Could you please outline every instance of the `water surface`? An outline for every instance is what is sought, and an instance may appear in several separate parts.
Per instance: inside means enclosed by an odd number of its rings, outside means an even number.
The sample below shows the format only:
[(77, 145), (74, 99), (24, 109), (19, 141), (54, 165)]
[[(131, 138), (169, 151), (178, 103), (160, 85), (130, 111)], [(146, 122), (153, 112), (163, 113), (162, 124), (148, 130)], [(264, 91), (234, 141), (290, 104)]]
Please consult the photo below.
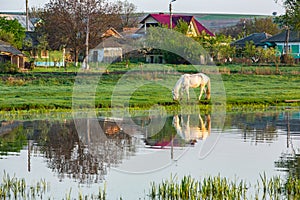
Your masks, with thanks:
[(299, 176), (299, 169), (298, 165), (299, 157), (300, 112), (292, 112), (288, 111), (257, 113), (227, 114), (224, 123), (221, 127), (217, 115), (201, 114), (185, 114), (163, 117), (158, 115), (130, 118), (114, 118), (100, 117), (96, 119), (92, 118), (37, 120), (0, 120), (0, 176), (3, 176), (4, 172), (26, 180), (30, 184), (43, 178), (52, 185), (48, 195), (53, 198), (64, 198), (72, 187), (72, 194), (76, 197), (79, 191), (86, 194), (97, 193), (99, 187), (106, 186), (109, 199), (135, 199), (144, 198), (149, 191), (151, 182), (159, 183), (163, 180), (175, 177), (179, 179), (186, 174), (196, 178), (219, 175), (233, 179), (243, 179), (250, 183), (256, 183), (261, 173), (266, 173), (268, 177), (279, 175), (283, 177), (290, 175)]

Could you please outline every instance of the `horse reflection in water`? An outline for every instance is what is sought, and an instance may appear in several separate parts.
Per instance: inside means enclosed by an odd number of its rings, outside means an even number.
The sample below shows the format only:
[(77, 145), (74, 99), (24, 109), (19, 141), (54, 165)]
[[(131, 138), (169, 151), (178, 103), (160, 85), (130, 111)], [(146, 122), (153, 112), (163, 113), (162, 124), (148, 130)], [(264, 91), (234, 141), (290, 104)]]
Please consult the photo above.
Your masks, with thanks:
[[(211, 124), (210, 115), (206, 115), (205, 117), (205, 121), (204, 122), (200, 114), (196, 115), (191, 115), (187, 114), (189, 115), (179, 115), (181, 116), (175, 115), (173, 118), (173, 125), (176, 130), (177, 134), (181, 136), (185, 141), (193, 145), (198, 141), (196, 140), (205, 140), (210, 134), (211, 128)], [(195, 121), (196, 119), (196, 123), (191, 123), (191, 121)], [(193, 118), (192, 120), (189, 118)]]

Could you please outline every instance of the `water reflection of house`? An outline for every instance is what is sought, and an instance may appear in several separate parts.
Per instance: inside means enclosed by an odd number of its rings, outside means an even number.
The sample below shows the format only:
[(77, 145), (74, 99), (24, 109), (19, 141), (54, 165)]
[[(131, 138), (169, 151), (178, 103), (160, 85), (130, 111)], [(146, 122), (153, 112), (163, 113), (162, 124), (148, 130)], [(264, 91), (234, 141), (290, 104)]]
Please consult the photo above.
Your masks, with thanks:
[(233, 114), (234, 115), (227, 114), (226, 122), (225, 126), (229, 125), (230, 129), (237, 126), (238, 130), (242, 130), (244, 141), (249, 139), (253, 141), (260, 142), (271, 142), (277, 139), (279, 135), (278, 130), (285, 131), (287, 135), (291, 135), (300, 134), (300, 116), (299, 112), (282, 112), (278, 113), (269, 113)]
[(1, 121), (0, 124), (0, 136), (7, 134), (8, 134), (14, 130), (16, 128), (20, 126), (20, 122), (18, 121)]
[(278, 122), (277, 120), (276, 126), (280, 129), (287, 131), (289, 131), (290, 134), (300, 134), (300, 112), (282, 112), (278, 117)]

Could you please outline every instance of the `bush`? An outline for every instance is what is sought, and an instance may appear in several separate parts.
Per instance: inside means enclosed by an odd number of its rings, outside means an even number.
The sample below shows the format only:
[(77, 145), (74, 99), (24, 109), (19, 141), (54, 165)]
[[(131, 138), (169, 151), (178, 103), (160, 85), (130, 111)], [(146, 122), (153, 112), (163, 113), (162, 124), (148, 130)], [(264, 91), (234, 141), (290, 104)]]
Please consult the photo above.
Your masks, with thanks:
[(0, 63), (0, 73), (17, 73), (18, 71), (18, 67), (14, 65), (10, 64), (12, 63), (5, 62), (7, 63)]

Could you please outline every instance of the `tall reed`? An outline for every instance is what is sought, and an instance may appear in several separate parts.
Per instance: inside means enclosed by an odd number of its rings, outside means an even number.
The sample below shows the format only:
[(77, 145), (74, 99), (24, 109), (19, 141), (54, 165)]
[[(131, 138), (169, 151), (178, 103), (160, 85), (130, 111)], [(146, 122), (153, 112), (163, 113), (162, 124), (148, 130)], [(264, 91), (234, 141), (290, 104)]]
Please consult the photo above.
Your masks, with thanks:
[(260, 174), (260, 180), (257, 181), (257, 184), (252, 186), (253, 188), (243, 180), (239, 181), (235, 180), (234, 181), (218, 176), (209, 176), (198, 181), (189, 176), (185, 176), (179, 181), (173, 181), (176, 179), (165, 180), (159, 184), (151, 183), (150, 192), (148, 196), (150, 200), (163, 199), (194, 200), (218, 199), (236, 200), (247, 199), (260, 199), (264, 200), (269, 199), (277, 200), (284, 199), (300, 199), (300, 179), (296, 177), (289, 177), (285, 181), (278, 176), (274, 176), (268, 179), (264, 172), (263, 174)]

